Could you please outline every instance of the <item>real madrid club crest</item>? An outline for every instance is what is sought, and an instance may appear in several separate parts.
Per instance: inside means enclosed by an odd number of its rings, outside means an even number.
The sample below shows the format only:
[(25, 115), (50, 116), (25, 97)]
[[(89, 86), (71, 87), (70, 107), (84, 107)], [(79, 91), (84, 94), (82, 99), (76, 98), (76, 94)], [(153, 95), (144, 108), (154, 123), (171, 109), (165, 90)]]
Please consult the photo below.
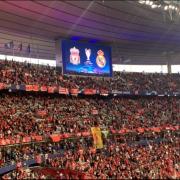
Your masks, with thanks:
[(104, 56), (104, 52), (101, 50), (100, 49), (97, 53), (96, 62), (99, 67), (102, 68), (106, 65), (106, 60)]
[(70, 49), (70, 63), (75, 64), (73, 65), (77, 65), (80, 64), (80, 60), (79, 49), (78, 49), (75, 47), (74, 47)]

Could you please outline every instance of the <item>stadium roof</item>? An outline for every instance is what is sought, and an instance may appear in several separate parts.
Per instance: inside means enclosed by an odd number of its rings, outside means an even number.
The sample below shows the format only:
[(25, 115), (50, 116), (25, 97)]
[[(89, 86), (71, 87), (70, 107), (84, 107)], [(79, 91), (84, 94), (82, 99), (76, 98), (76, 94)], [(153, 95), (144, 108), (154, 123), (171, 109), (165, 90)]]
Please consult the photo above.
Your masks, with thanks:
[[(137, 60), (140, 57), (153, 55), (150, 59), (154, 57), (160, 57), (166, 55), (167, 53), (174, 54), (180, 50), (180, 18), (176, 18), (173, 22), (160, 9), (152, 9), (139, 3), (136, 1), (77, 1), (19, 1), (13, 0), (15, 1), (0, 1), (0, 29), (9, 32), (19, 33), (25, 35), (54, 40), (60, 37), (70, 37), (74, 39), (89, 40), (93, 42), (109, 42), (113, 44), (114, 50), (113, 57), (118, 57), (117, 62), (122, 57), (126, 59), (137, 56)], [(173, 63), (179, 63), (178, 57)], [(119, 54), (119, 52), (123, 52), (125, 54)]]

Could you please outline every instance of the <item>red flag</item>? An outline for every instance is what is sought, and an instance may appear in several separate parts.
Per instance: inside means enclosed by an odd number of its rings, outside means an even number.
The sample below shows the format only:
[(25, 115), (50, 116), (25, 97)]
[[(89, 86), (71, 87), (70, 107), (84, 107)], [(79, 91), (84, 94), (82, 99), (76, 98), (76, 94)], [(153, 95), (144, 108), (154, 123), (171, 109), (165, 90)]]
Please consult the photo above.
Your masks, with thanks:
[(180, 126), (176, 125), (178, 126), (174, 126), (174, 130), (178, 130)]
[(26, 91), (32, 91), (33, 89), (33, 85), (26, 85), (25, 88), (26, 86)]
[(59, 87), (59, 94), (67, 94), (65, 95), (69, 94), (69, 92), (68, 88)]
[(171, 130), (175, 130), (174, 126), (169, 126), (170, 131)]
[(157, 132), (160, 132), (161, 131), (159, 127), (153, 127), (152, 126), (151, 131)]
[(96, 94), (96, 89), (86, 89), (88, 88), (84, 89), (84, 91), (83, 91), (85, 95), (92, 95)]
[(125, 133), (124, 129), (122, 129), (117, 132), (120, 134), (125, 134)]
[(6, 145), (6, 143), (5, 139), (1, 139), (0, 142), (1, 145)]
[(144, 128), (137, 128), (137, 130), (139, 133), (143, 133), (144, 132)]
[(79, 89), (75, 88), (74, 88), (70, 89), (71, 96), (72, 95), (78, 95), (79, 91)]
[(75, 134), (77, 135), (76, 136), (80, 137), (81, 135), (81, 133), (79, 132)]
[(72, 136), (71, 134), (67, 133), (66, 133), (61, 136), (64, 138), (68, 138)]
[(14, 138), (13, 140), (13, 136), (10, 140), (10, 144), (15, 144), (16, 142)]
[(5, 139), (6, 145), (9, 144), (10, 144), (10, 139)]
[(4, 83), (0, 83), (0, 90), (1, 90), (5, 88), (5, 84)]
[(117, 133), (116, 130), (111, 129), (111, 131), (113, 134)]
[(33, 85), (32, 87), (33, 91), (39, 91), (39, 86), (37, 85)]
[(47, 91), (47, 87), (46, 86), (42, 86), (41, 85), (40, 90), (44, 92)]
[(24, 136), (22, 141), (26, 143), (31, 141), (31, 137), (30, 136), (26, 136), (25, 138)]
[(102, 90), (104, 89), (100, 90), (100, 95), (104, 96), (108, 96), (109, 92), (106, 90)]
[(16, 144), (19, 144), (20, 142), (20, 138), (16, 138), (15, 141)]
[(61, 135), (53, 134), (55, 135), (50, 135), (50, 139), (51, 138), (53, 142), (59, 142), (61, 139)]
[(42, 136), (38, 135), (36, 136), (32, 136), (32, 138), (36, 141), (42, 141), (43, 140)]
[(52, 86), (48, 86), (48, 93), (54, 93), (55, 91), (56, 87)]
[(90, 136), (90, 132), (82, 132), (82, 134), (81, 132), (82, 136)]

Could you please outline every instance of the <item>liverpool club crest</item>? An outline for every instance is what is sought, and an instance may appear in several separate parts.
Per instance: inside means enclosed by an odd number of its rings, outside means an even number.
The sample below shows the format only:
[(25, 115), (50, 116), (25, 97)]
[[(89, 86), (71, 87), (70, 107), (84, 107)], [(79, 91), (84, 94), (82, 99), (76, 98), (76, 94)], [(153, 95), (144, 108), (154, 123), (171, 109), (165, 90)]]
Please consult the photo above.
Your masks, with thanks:
[(80, 60), (79, 49), (78, 49), (75, 47), (74, 47), (70, 49), (70, 63), (75, 64), (73, 65), (77, 65), (80, 64)]

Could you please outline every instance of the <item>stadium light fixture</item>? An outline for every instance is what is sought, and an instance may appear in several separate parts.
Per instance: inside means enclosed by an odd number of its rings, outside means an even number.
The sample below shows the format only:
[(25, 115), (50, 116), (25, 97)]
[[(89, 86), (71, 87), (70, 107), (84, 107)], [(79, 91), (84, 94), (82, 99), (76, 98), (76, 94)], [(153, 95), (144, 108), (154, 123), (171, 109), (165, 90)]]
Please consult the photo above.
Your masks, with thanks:
[(168, 6), (166, 6), (165, 5), (164, 10), (168, 10)]
[(139, 0), (140, 5), (141, 4), (144, 4), (145, 2), (145, 0)]
[(180, 0), (139, 0), (138, 3), (139, 3), (144, 6), (146, 6), (144, 5), (151, 7), (149, 8), (155, 9), (157, 8), (162, 11), (165, 11), (167, 16), (170, 16), (170, 20), (172, 21), (177, 20), (179, 20), (180, 14)]
[(154, 4), (150, 6), (152, 7), (150, 8), (154, 8), (153, 9), (158, 7), (156, 6), (158, 5)]
[(148, 0), (146, 0), (145, 3), (146, 5), (150, 5), (150, 1)]
[(157, 8), (161, 9), (165, 11), (172, 11), (176, 13), (177, 14), (179, 14), (180, 10), (180, 2), (177, 0), (172, 1), (160, 0), (153, 1), (151, 0), (140, 0), (138, 1), (141, 5), (142, 4), (149, 6), (154, 9)]
[(153, 5), (153, 1), (150, 1), (149, 4), (150, 5), (152, 6)]

